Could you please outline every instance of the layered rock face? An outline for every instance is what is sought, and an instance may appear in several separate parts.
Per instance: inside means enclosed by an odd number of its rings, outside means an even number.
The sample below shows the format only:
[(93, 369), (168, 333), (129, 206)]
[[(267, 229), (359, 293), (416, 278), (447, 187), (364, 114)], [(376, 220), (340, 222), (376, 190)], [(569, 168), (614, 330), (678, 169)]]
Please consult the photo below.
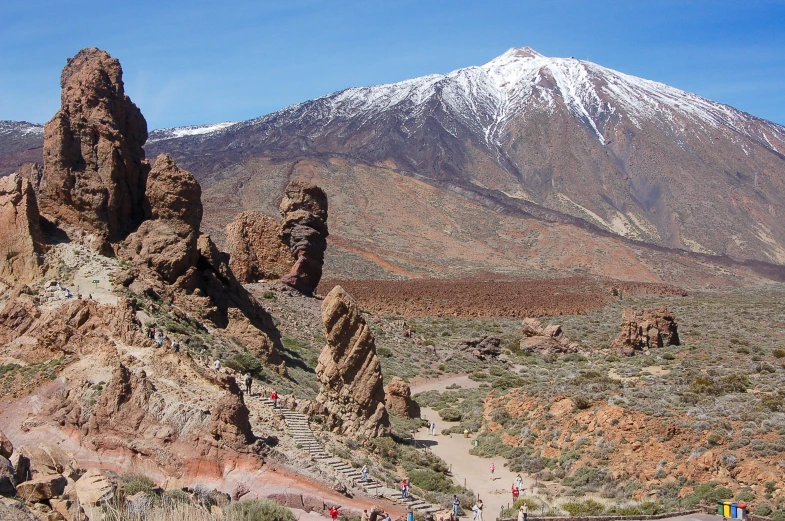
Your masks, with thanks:
[(480, 360), (485, 360), (489, 358), (497, 358), (501, 353), (500, 345), (501, 341), (499, 338), (491, 336), (487, 336), (480, 339), (468, 340), (460, 342), (455, 346), (456, 350), (462, 351), (470, 354), (474, 357)]
[(257, 211), (251, 210), (240, 213), (226, 228), (226, 240), (227, 250), (230, 256), (230, 267), (240, 283), (245, 284), (267, 279), (278, 279), (289, 272), (295, 260), (289, 247), (279, 239), (279, 233), (280, 225), (278, 221)]
[(327, 246), (328, 228), (327, 230), (328, 204), (327, 197), (323, 190), (317, 186), (299, 181), (293, 181), (286, 187), (283, 199), (280, 205), (280, 211), (282, 215), (280, 238), (289, 248), (296, 260), (289, 273), (280, 280), (306, 295), (312, 295), (321, 278), (325, 251)]
[(82, 49), (63, 69), (61, 77), (61, 109), (44, 128), (44, 171), (40, 189), (40, 212), (68, 231), (72, 228), (86, 231), (97, 238), (96, 247), (104, 247), (103, 241), (119, 241), (135, 230), (144, 219), (143, 204), (148, 167), (142, 147), (147, 139), (147, 124), (139, 109), (125, 93), (120, 62), (101, 49)]
[(241, 390), (232, 376), (226, 375), (221, 381), (222, 387), (227, 391), (224, 395), (212, 409), (209, 430), (214, 439), (221, 441), (227, 445), (236, 449), (240, 449), (253, 442), (255, 438), (251, 429), (249, 410), (245, 404)]
[(631, 356), (637, 351), (646, 351), (651, 348), (656, 348), (668, 345), (680, 345), (675, 316), (666, 308), (660, 307), (644, 310), (639, 312), (627, 307), (623, 312), (621, 331), (619, 335), (612, 344), (622, 355)]
[(322, 315), (327, 343), (319, 357), (315, 372), (322, 386), (316, 400), (324, 407), (326, 425), (332, 430), (341, 434), (374, 437), (387, 435), (390, 431), (389, 415), (385, 406), (385, 395), (380, 363), (377, 356), (373, 334), (364, 320), (356, 303), (340, 286), (336, 286), (326, 297), (322, 305)]
[(573, 353), (578, 351), (580, 347), (578, 344), (571, 342), (569, 338), (565, 335), (560, 325), (555, 324), (544, 326), (535, 318), (525, 318), (522, 322), (522, 331), (523, 337), (520, 343), (521, 349), (528, 352), (538, 351), (552, 353)]
[(385, 394), (386, 406), (389, 412), (399, 417), (412, 419), (420, 417), (420, 406), (411, 397), (411, 391), (409, 385), (402, 378), (395, 376), (385, 387)]
[(20, 283), (27, 284), (41, 277), (41, 256), (45, 251), (44, 241), (39, 224), (39, 212), (33, 187), (29, 181), (17, 173), (0, 179), (0, 280), (10, 285)]

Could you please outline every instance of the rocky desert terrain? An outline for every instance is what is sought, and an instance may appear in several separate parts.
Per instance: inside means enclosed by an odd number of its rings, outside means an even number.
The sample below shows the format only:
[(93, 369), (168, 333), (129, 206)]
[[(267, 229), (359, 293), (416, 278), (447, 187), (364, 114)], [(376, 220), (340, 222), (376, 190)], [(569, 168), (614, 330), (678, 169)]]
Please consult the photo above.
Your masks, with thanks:
[[(371, 165), (352, 159), (260, 160), (268, 175), (214, 177), (205, 188), (178, 158), (162, 153), (152, 160), (146, 153), (147, 126), (141, 111), (125, 93), (120, 62), (94, 47), (80, 51), (63, 68), (61, 108), (44, 129), (43, 167), (28, 165), (0, 181), (0, 518), (56, 521), (164, 519), (224, 520), (322, 518), (336, 505), (345, 519), (359, 518), (363, 510), (384, 511), (401, 520), (408, 511), (445, 519), (456, 494), (464, 518), (478, 495), (488, 504), (488, 516), (512, 516), (522, 502), (539, 515), (641, 515), (689, 511), (725, 498), (747, 502), (755, 515), (785, 520), (785, 294), (781, 265), (641, 244), (562, 219), (551, 222), (486, 210), (487, 201), (472, 203), (383, 164)], [(527, 490), (515, 503), (510, 496), (511, 478), (520, 473)], [(375, 176), (376, 195), (351, 188)], [(499, 481), (486, 479), (489, 461), (499, 465)], [(407, 478), (411, 496), (402, 501), (399, 482)], [(423, 436), (423, 426), (435, 422), (439, 430)]]

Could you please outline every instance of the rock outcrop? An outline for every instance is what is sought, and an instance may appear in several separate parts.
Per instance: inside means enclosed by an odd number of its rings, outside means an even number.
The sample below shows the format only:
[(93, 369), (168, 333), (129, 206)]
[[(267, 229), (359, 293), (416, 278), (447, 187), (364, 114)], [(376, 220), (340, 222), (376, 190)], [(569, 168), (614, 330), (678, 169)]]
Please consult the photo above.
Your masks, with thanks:
[(223, 329), (242, 341), (256, 355), (272, 363), (280, 363), (275, 344), (279, 336), (270, 316), (236, 279), (229, 265), (228, 256), (219, 251), (208, 235), (200, 232), (202, 214), (201, 191), (198, 183), (189, 172), (179, 168), (167, 154), (158, 156), (150, 173), (145, 199), (145, 215), (149, 218), (117, 248), (119, 256), (132, 264), (133, 269), (117, 279), (133, 291), (150, 295), (170, 301), (188, 313)]
[(385, 393), (386, 407), (390, 413), (403, 418), (411, 419), (420, 417), (420, 409), (419, 404), (411, 398), (411, 391), (409, 385), (402, 378), (395, 376), (385, 387)]
[(385, 394), (380, 362), (377, 356), (373, 333), (364, 320), (356, 303), (339, 285), (329, 292), (322, 304), (322, 315), (327, 343), (319, 356), (316, 371), (321, 387), (316, 400), (324, 409), (326, 426), (332, 430), (341, 434), (368, 437), (384, 436), (390, 433), (389, 415), (385, 406)]
[(9, 285), (30, 283), (41, 277), (42, 256), (45, 251), (44, 239), (39, 224), (39, 213), (34, 190), (32, 184), (20, 175), (16, 173), (0, 179), (0, 281), (5, 281)]
[(249, 418), (249, 411), (244, 402), (243, 395), (233, 376), (225, 375), (221, 382), (226, 391), (224, 395), (212, 409), (209, 430), (214, 439), (218, 440), (235, 449), (240, 449), (250, 444), (255, 440)]
[(501, 353), (500, 345), (501, 341), (499, 338), (491, 336), (486, 336), (480, 339), (466, 340), (458, 343), (455, 347), (456, 350), (471, 354), (474, 357), (480, 360), (485, 360), (489, 358), (497, 358)]
[(104, 51), (94, 48), (82, 49), (63, 69), (61, 77), (61, 108), (44, 128), (44, 171), (39, 192), (39, 206), (42, 214), (68, 232), (83, 231), (93, 236), (96, 249), (106, 248), (105, 240), (115, 242), (123, 239), (144, 221), (143, 201), (149, 167), (142, 147), (147, 139), (147, 124), (139, 109), (125, 93), (120, 62)]
[(299, 181), (293, 181), (286, 188), (280, 207), (282, 217), (280, 237), (283, 242), (289, 245), (290, 251), (296, 260), (289, 273), (280, 280), (306, 295), (312, 295), (321, 278), (328, 233), (327, 223), (328, 213), (328, 204), (327, 197), (323, 190), (317, 186)]
[(15, 170), (22, 177), (28, 180), (37, 194), (40, 186), (43, 175), (43, 166), (37, 163), (25, 163)]
[(646, 351), (651, 348), (656, 348), (671, 345), (679, 345), (680, 342), (674, 315), (667, 308), (659, 307), (638, 312), (628, 307), (623, 311), (621, 331), (610, 347), (618, 348), (619, 353), (626, 356), (631, 356), (637, 351)]
[(240, 213), (226, 228), (226, 241), (227, 251), (230, 256), (230, 267), (240, 283), (245, 284), (268, 279), (279, 279), (288, 273), (294, 264), (295, 260), (288, 246), (282, 242), (279, 236), (280, 225), (278, 221), (257, 211), (250, 210)]
[(124, 364), (119, 364), (113, 372), (111, 381), (102, 394), (89, 421), (89, 425), (86, 432), (95, 435), (105, 431), (131, 435), (141, 432), (145, 432), (149, 427), (157, 423), (148, 412), (150, 405), (150, 400), (155, 391), (155, 387), (147, 378), (145, 371), (140, 371), (134, 375)]
[(0, 457), (10, 458), (13, 452), (14, 448), (12, 443), (10, 439), (0, 430)]
[(0, 456), (0, 496), (13, 497), (16, 493), (16, 486), (17, 482), (14, 468), (10, 461), (4, 456)]
[(522, 322), (522, 331), (523, 337), (520, 343), (520, 348), (525, 351), (530, 352), (541, 352), (553, 354), (566, 353), (574, 353), (579, 351), (580, 345), (572, 342), (564, 333), (560, 325), (554, 324), (543, 326), (537, 318), (525, 318)]

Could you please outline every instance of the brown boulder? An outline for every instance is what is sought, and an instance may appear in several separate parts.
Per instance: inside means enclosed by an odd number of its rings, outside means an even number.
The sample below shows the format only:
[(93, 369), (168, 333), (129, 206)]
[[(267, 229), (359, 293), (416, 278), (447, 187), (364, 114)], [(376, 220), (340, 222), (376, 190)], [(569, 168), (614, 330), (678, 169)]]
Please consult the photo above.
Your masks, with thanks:
[(90, 469), (68, 489), (68, 495), (84, 512), (89, 520), (103, 519), (102, 506), (114, 503), (124, 498), (124, 489), (114, 473), (104, 470)]
[(389, 415), (385, 406), (385, 394), (380, 362), (377, 356), (373, 333), (364, 320), (356, 303), (340, 286), (336, 286), (325, 298), (322, 305), (322, 315), (327, 343), (319, 356), (316, 371), (321, 387), (316, 401), (324, 407), (326, 414), (326, 424), (331, 430), (344, 434), (372, 437), (388, 435), (390, 431)]
[(17, 482), (15, 472), (13, 467), (9, 460), (5, 456), (0, 456), (0, 496), (12, 497), (16, 495), (16, 486)]
[(67, 229), (79, 229), (95, 236), (97, 247), (104, 247), (103, 240), (119, 241), (137, 228), (144, 218), (143, 204), (145, 185), (149, 167), (142, 147), (147, 139), (147, 124), (139, 109), (125, 93), (120, 62), (104, 51), (94, 48), (82, 49), (63, 69), (61, 77), (61, 109), (46, 125), (44, 133), (44, 172), (39, 192), (41, 213)]
[(178, 167), (170, 156), (166, 154), (160, 154), (156, 159), (147, 179), (144, 202), (145, 218), (159, 220), (179, 220), (189, 225), (195, 232), (199, 230), (203, 214), (203, 209), (201, 199), (201, 187), (191, 173)]
[(51, 474), (20, 483), (17, 487), (17, 496), (22, 499), (28, 504), (47, 501), (57, 496), (62, 495), (67, 484), (67, 480), (64, 476), (57, 474)]
[(30, 474), (33, 479), (51, 475), (62, 475), (74, 479), (79, 476), (79, 468), (72, 454), (67, 452), (56, 446), (20, 446), (18, 449), (19, 453), (27, 459)]
[(404, 418), (420, 418), (420, 407), (411, 397), (411, 391), (409, 385), (402, 378), (395, 376), (385, 387), (385, 394), (386, 406), (389, 412), (397, 416)]
[(43, 175), (43, 166), (37, 163), (24, 163), (17, 169), (17, 173), (23, 178), (28, 180), (37, 195)]
[(136, 436), (157, 421), (148, 412), (150, 399), (155, 391), (155, 387), (147, 378), (145, 371), (140, 371), (134, 375), (124, 364), (119, 364), (115, 369), (109, 384), (103, 392), (90, 419), (88, 432), (94, 435), (106, 431)]
[(12, 443), (10, 439), (0, 430), (0, 457), (9, 458), (13, 452), (14, 448)]
[(282, 241), (288, 245), (292, 254), (296, 260), (289, 273), (280, 280), (306, 295), (312, 295), (321, 278), (325, 252), (327, 247), (328, 227), (327, 229), (328, 207), (327, 197), (322, 189), (315, 185), (293, 180), (286, 188), (280, 207), (282, 218), (280, 236)]
[(489, 358), (497, 358), (501, 353), (500, 345), (501, 341), (499, 338), (491, 336), (486, 336), (480, 339), (466, 340), (458, 343), (454, 348), (457, 350), (469, 353), (474, 357), (480, 360), (485, 360)]
[(0, 280), (9, 283), (30, 283), (41, 277), (42, 255), (45, 251), (44, 240), (39, 224), (39, 212), (33, 187), (28, 180), (16, 173), (0, 179)]
[(656, 348), (668, 345), (680, 345), (675, 317), (666, 307), (646, 309), (639, 312), (627, 307), (623, 312), (621, 332), (610, 346), (617, 348), (621, 355), (631, 356), (637, 351), (646, 351), (651, 348)]
[(199, 257), (197, 247), (197, 234), (191, 226), (181, 221), (173, 220), (150, 220), (142, 223), (136, 232), (132, 233), (119, 249), (120, 257), (126, 259), (136, 268), (146, 268), (156, 273), (160, 279), (168, 284), (173, 284), (191, 268), (195, 266)]
[(228, 391), (212, 409), (209, 430), (214, 439), (218, 440), (235, 449), (240, 449), (254, 442), (255, 438), (252, 431), (249, 418), (249, 412), (239, 388), (235, 388)]
[(520, 343), (520, 349), (529, 352), (541, 352), (553, 354), (574, 353), (580, 351), (580, 345), (572, 342), (564, 333), (560, 325), (554, 324), (543, 326), (537, 318), (525, 318), (522, 322), (522, 339)]
[(278, 279), (289, 272), (295, 260), (288, 246), (279, 239), (279, 225), (278, 221), (257, 211), (242, 211), (226, 228), (226, 245), (230, 258), (230, 266), (238, 281), (243, 284), (251, 283), (269, 279)]
[(2, 497), (0, 497), (0, 520), (5, 521), (40, 521), (36, 517), (31, 514), (29, 510), (24, 504), (12, 499), (8, 499), (4, 501)]

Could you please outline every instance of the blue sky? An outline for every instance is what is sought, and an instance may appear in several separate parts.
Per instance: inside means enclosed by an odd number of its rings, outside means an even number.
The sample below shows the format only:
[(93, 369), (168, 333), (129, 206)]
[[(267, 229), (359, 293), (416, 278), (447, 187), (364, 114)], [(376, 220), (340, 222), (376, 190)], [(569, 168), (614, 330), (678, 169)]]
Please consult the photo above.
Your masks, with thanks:
[(150, 129), (253, 118), (292, 104), (349, 87), (392, 82), (484, 63), (512, 47), (529, 46), (548, 56), (572, 56), (687, 90), (785, 125), (785, 0), (528, 1), (329, 0), (247, 1), (71, 1), (3, 0), (0, 4), (0, 118), (44, 123), (59, 109), (59, 76), (66, 59), (83, 47), (100, 46), (122, 62), (127, 93), (141, 107)]

